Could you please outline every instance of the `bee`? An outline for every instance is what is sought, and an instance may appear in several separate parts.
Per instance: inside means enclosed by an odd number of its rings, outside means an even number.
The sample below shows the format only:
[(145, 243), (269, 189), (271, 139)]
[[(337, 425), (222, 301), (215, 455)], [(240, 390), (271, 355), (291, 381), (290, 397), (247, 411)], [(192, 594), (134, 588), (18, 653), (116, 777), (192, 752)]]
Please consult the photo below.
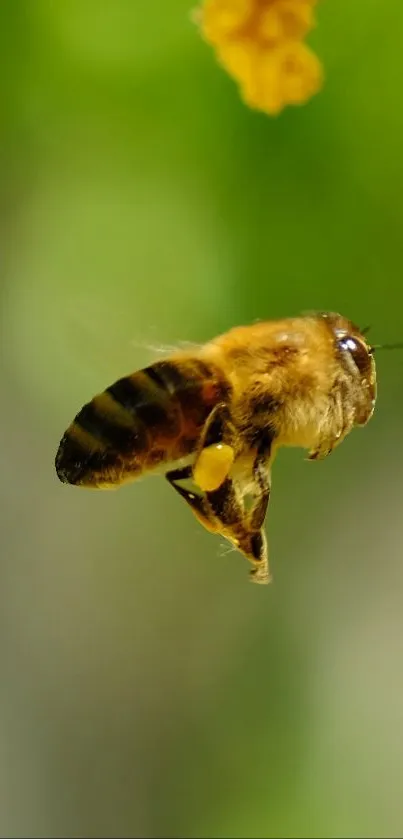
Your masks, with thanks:
[(88, 488), (112, 489), (152, 473), (162, 474), (187, 503), (198, 520), (207, 530), (226, 539), (251, 563), (251, 580), (265, 585), (271, 580), (264, 524), (271, 491), (271, 468), (280, 446), (296, 446), (307, 450), (310, 461), (326, 458), (355, 426), (364, 426), (373, 414), (376, 398), (376, 370), (373, 350), (362, 330), (340, 314), (327, 312), (236, 327), (203, 345), (175, 352), (139, 371), (124, 376), (81, 408), (60, 442), (55, 462), (57, 475), (62, 482)]

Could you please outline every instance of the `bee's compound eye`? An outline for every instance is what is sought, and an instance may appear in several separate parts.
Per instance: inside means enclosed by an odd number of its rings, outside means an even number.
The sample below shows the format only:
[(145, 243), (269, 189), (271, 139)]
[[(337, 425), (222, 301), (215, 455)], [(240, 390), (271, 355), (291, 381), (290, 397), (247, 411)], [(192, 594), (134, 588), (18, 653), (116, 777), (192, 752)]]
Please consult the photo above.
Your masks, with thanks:
[(365, 374), (371, 366), (371, 362), (370, 355), (367, 348), (364, 343), (357, 339), (350, 336), (346, 336), (339, 341), (339, 346), (342, 351), (349, 352), (358, 370), (361, 374)]

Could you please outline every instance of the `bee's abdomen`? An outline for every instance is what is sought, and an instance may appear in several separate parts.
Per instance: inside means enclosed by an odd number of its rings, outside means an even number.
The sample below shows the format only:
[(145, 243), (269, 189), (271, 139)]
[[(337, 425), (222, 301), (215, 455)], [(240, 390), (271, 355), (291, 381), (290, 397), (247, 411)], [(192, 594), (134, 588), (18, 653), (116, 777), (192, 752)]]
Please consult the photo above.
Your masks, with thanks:
[(165, 360), (117, 381), (83, 407), (66, 432), (60, 444), (56, 459), (56, 471), (61, 481), (73, 484), (97, 487), (118, 485), (156, 467), (189, 454), (193, 449), (201, 428), (212, 407), (222, 396), (225, 383), (219, 382), (216, 372), (199, 360), (179, 361)]

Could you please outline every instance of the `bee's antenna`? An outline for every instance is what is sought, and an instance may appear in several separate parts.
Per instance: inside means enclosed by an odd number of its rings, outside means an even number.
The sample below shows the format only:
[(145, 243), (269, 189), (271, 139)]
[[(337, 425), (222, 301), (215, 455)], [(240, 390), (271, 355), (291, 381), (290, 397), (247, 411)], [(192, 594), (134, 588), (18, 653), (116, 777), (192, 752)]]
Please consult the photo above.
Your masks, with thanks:
[(366, 326), (362, 329), (360, 330), (362, 335), (366, 335), (370, 330), (371, 329), (371, 325), (367, 325), (369, 326)]
[(375, 345), (371, 346), (371, 353), (372, 353), (378, 350), (382, 350), (385, 349), (390, 350), (399, 349), (403, 349), (403, 343), (396, 343), (394, 344), (385, 344)]

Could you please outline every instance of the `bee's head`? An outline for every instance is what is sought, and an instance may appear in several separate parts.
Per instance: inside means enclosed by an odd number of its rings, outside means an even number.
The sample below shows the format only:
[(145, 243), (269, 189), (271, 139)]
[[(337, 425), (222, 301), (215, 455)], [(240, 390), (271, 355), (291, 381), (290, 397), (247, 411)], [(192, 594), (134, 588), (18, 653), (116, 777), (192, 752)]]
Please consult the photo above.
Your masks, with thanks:
[(374, 349), (366, 339), (367, 328), (361, 329), (353, 323), (339, 314), (335, 313), (323, 313), (322, 315), (331, 333), (336, 357), (341, 365), (346, 376), (356, 394), (356, 409), (355, 422), (359, 425), (365, 425), (372, 415), (374, 409), (376, 397), (376, 369), (374, 355)]

